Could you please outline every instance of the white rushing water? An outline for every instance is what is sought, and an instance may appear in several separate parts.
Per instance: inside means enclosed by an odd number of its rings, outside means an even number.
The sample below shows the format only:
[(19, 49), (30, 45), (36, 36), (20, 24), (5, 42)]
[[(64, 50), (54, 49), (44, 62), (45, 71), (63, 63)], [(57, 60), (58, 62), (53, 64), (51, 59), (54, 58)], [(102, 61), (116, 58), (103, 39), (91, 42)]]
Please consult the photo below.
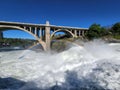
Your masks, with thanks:
[(84, 43), (84, 45), (82, 46), (73, 46), (67, 50), (60, 53), (52, 54), (45, 53), (41, 52), (37, 52), (30, 50), (13, 51), (5, 52), (0, 52), (0, 90), (8, 89), (9, 90), (84, 90), (82, 89), (89, 90), (120, 90), (120, 43), (113, 43), (109, 44), (102, 42), (104, 41), (97, 40), (96, 41)]

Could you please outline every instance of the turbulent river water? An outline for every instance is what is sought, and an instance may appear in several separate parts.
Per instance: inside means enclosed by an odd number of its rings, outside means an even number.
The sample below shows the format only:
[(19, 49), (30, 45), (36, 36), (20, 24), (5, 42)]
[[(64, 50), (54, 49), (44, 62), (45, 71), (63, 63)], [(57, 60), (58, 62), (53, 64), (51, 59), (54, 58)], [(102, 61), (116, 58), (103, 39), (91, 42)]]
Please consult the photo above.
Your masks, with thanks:
[(71, 48), (69, 45), (70, 48), (62, 52), (58, 53), (53, 53), (37, 52), (33, 50), (23, 50), (4, 52), (0, 52), (0, 90), (52, 90), (120, 90), (120, 43), (106, 43), (100, 40), (95, 40), (95, 41), (83, 43), (82, 42), (83, 46), (75, 45), (71, 45)]

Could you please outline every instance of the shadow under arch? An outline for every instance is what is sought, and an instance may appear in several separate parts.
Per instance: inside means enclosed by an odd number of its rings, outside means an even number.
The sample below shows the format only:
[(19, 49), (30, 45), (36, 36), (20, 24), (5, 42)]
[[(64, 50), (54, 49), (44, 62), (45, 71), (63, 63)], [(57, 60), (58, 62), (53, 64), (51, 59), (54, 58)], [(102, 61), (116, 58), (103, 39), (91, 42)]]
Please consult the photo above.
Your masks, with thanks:
[(8, 30), (12, 29), (11, 30), (15, 29), (23, 31), (28, 33), (34, 37), (35, 37), (38, 42), (40, 43), (44, 50), (46, 50), (46, 45), (44, 41), (43, 41), (37, 36), (33, 33), (25, 29), (18, 26), (12, 26), (4, 25), (0, 25), (0, 31), (4, 31), (10, 29)]
[(75, 36), (72, 32), (66, 29), (59, 29), (55, 31), (51, 34), (51, 38), (56, 34), (54, 33), (60, 32), (61, 32), (61, 31), (66, 33), (70, 35), (74, 38)]

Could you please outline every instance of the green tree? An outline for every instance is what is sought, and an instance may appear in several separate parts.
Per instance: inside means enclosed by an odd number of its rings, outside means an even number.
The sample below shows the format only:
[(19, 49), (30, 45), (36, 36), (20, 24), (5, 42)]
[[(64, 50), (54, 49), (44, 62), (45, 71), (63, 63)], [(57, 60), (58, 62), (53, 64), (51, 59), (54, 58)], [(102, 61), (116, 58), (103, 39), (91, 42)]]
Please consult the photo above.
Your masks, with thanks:
[(89, 28), (88, 32), (86, 33), (86, 37), (89, 39), (93, 39), (105, 36), (109, 34), (108, 30), (106, 30), (106, 28), (101, 27), (100, 24), (92, 24)]
[(89, 31), (86, 33), (86, 37), (89, 39), (99, 38), (100, 36), (101, 28), (100, 24), (93, 24), (89, 27)]
[(115, 23), (112, 28), (111, 31), (114, 35), (120, 35), (120, 22), (116, 23)]
[(105, 28), (101, 27), (100, 36), (103, 37), (101, 36), (106, 36), (110, 34), (109, 30), (108, 30)]

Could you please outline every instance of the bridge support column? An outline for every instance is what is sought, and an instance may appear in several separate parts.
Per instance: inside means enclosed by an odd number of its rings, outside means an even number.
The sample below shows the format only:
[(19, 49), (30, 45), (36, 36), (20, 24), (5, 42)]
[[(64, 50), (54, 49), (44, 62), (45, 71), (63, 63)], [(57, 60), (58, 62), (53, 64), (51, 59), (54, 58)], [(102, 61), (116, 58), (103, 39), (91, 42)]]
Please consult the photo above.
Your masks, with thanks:
[(84, 30), (82, 30), (82, 36), (84, 36)]
[(50, 44), (51, 46), (50, 35), (50, 31), (49, 22), (47, 20), (45, 30), (45, 37), (46, 47), (46, 51), (50, 51), (50, 46), (51, 48)]
[(42, 40), (42, 30), (43, 29), (39, 28), (39, 36)]
[(81, 31), (81, 36), (84, 36), (84, 30)]
[(4, 32), (0, 31), (0, 38), (3, 38), (3, 33)]
[(74, 30), (74, 34), (75, 36), (73, 37), (77, 37), (77, 30)]
[(79, 38), (81, 35), (81, 31), (79, 29)]
[(45, 37), (43, 36), (45, 36), (44, 32), (41, 28), (41, 37), (40, 37), (42, 41)]

